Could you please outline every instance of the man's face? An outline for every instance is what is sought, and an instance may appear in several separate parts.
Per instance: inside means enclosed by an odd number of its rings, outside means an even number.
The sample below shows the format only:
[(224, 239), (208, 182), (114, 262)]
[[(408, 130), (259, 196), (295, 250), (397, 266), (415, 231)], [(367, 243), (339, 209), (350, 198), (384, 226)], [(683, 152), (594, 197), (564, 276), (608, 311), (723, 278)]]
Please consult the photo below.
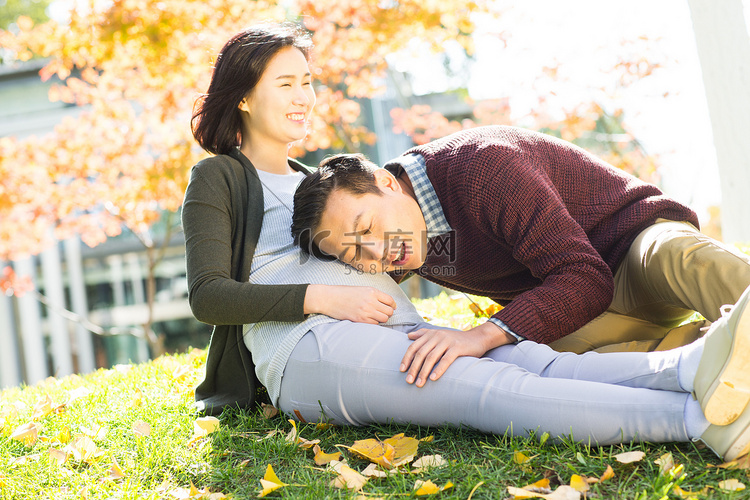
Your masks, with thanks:
[(409, 270), (421, 267), (426, 257), (426, 228), (424, 218), (417, 202), (402, 186), (395, 177), (384, 169), (375, 171), (376, 182), (383, 195), (367, 194), (358, 196), (339, 189), (331, 193), (313, 240), (323, 252), (333, 256), (361, 271), (370, 273), (385, 272), (401, 269)]

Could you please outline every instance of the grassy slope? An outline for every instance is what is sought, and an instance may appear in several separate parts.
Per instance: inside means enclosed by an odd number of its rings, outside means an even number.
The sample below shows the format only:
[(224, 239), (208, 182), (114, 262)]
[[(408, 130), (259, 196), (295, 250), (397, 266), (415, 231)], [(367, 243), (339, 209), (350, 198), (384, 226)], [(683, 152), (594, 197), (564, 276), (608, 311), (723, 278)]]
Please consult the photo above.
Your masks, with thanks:
[[(219, 430), (190, 444), (195, 417), (192, 411), (192, 389), (201, 378), (205, 352), (196, 350), (188, 354), (163, 357), (149, 363), (99, 371), (83, 377), (73, 376), (0, 392), (0, 498), (209, 498), (208, 491), (238, 498), (256, 497), (267, 465), (271, 463), (282, 481), (292, 484), (271, 495), (284, 498), (353, 498), (355, 494), (329, 486), (335, 474), (314, 464), (311, 451), (301, 449), (285, 440), (291, 426), (284, 417), (266, 418), (259, 412), (235, 411), (223, 414)], [(573, 474), (598, 478), (610, 464), (616, 477), (590, 488), (589, 498), (680, 498), (670, 493), (674, 479), (660, 474), (655, 460), (668, 451), (683, 466), (682, 487), (694, 491), (711, 486), (710, 498), (743, 498), (745, 492), (725, 493), (718, 489), (718, 482), (732, 477), (748, 483), (746, 471), (714, 468), (720, 462), (707, 450), (688, 444), (651, 445), (637, 444), (598, 448), (569, 442), (540, 444), (537, 438), (525, 439), (486, 435), (463, 429), (428, 429), (405, 426), (318, 429), (310, 424), (299, 426), (303, 438), (320, 440), (324, 451), (333, 452), (338, 444), (351, 445), (355, 440), (376, 437), (383, 439), (400, 432), (419, 438), (434, 435), (434, 441), (420, 444), (418, 456), (440, 454), (451, 462), (448, 467), (417, 474), (404, 474), (382, 479), (371, 479), (362, 491), (370, 498), (411, 496), (415, 479), (429, 479), (441, 486), (450, 480), (456, 487), (439, 494), (440, 498), (468, 498), (474, 487), (473, 499), (506, 498), (508, 486), (523, 486), (548, 476), (554, 485), (568, 484)], [(420, 310), (431, 316), (442, 316), (455, 326), (465, 326), (476, 320), (465, 313), (467, 302), (443, 296), (433, 301), (419, 301)], [(54, 411), (34, 419), (41, 426), (38, 440), (29, 447), (9, 437), (19, 426), (32, 421), (35, 409), (43, 414), (47, 396)], [(640, 462), (622, 465), (613, 458), (616, 453), (641, 449), (647, 456)], [(368, 462), (349, 456), (349, 465), (362, 471)], [(138, 435), (138, 421), (150, 424), (149, 435)], [(519, 465), (513, 458), (517, 450), (532, 458)], [(81, 436), (89, 435), (96, 448), (85, 449)], [(123, 474), (121, 478), (110, 479), (115, 462)], [(191, 482), (196, 488), (190, 497)], [(72, 399), (64, 408), (58, 405)]]

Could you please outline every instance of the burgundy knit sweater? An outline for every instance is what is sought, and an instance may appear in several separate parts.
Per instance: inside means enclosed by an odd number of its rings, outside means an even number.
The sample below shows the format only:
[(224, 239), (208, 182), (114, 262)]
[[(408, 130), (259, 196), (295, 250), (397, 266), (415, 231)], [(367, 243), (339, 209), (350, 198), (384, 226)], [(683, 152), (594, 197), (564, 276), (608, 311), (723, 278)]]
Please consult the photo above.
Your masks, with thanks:
[(494, 126), (466, 130), (408, 151), (421, 154), (426, 161), (427, 173), (440, 201), (447, 220), (455, 232), (452, 242), (432, 240), (427, 260), (417, 273), (445, 287), (491, 298), (505, 307), (494, 316), (518, 334), (541, 343), (549, 343), (575, 331), (607, 309), (613, 297), (613, 273), (638, 233), (659, 218), (698, 224), (695, 212), (668, 198), (657, 188), (611, 166), (576, 146), (553, 137), (518, 128)]

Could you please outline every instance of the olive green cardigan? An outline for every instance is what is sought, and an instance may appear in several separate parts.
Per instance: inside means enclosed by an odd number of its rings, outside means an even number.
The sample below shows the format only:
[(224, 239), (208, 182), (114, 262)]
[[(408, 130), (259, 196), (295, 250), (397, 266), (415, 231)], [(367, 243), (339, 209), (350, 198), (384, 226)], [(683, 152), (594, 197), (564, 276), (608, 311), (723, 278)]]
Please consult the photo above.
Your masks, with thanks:
[[(260, 233), (264, 210), (262, 185), (254, 166), (238, 149), (227, 155), (219, 155), (202, 160), (193, 167), (183, 203), (182, 223), (185, 236), (188, 291), (189, 302), (194, 316), (201, 322), (215, 325), (208, 348), (205, 379), (195, 390), (196, 408), (210, 415), (217, 415), (227, 406), (247, 407), (254, 404), (260, 384), (256, 377), (254, 364), (243, 340), (243, 325), (263, 321), (304, 321), (303, 307), (307, 284), (283, 285), (257, 285), (248, 282), (252, 259)], [(309, 174), (310, 168), (290, 159), (292, 169)]]

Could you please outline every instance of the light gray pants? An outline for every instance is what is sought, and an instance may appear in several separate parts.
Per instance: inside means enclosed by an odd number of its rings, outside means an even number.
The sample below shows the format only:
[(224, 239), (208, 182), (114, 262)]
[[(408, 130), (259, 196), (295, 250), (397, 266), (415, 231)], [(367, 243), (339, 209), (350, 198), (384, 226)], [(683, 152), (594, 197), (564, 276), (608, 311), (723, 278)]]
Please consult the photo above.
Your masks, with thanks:
[(294, 350), (284, 370), (278, 407), (289, 415), (296, 410), (308, 422), (328, 421), (340, 425), (365, 425), (375, 423), (409, 423), (425, 426), (447, 425), (465, 426), (493, 434), (527, 435), (529, 431), (547, 432), (553, 437), (568, 437), (595, 445), (613, 444), (635, 440), (658, 442), (689, 441), (684, 422), (684, 413), (689, 394), (681, 389), (677, 377), (680, 350), (646, 353), (561, 353), (530, 341), (491, 350), (483, 358), (459, 357), (438, 381), (429, 381), (421, 388), (407, 384), (398, 366), (410, 342), (406, 333), (421, 327), (436, 327), (424, 324), (393, 328), (341, 321), (315, 327), (303, 337)]

